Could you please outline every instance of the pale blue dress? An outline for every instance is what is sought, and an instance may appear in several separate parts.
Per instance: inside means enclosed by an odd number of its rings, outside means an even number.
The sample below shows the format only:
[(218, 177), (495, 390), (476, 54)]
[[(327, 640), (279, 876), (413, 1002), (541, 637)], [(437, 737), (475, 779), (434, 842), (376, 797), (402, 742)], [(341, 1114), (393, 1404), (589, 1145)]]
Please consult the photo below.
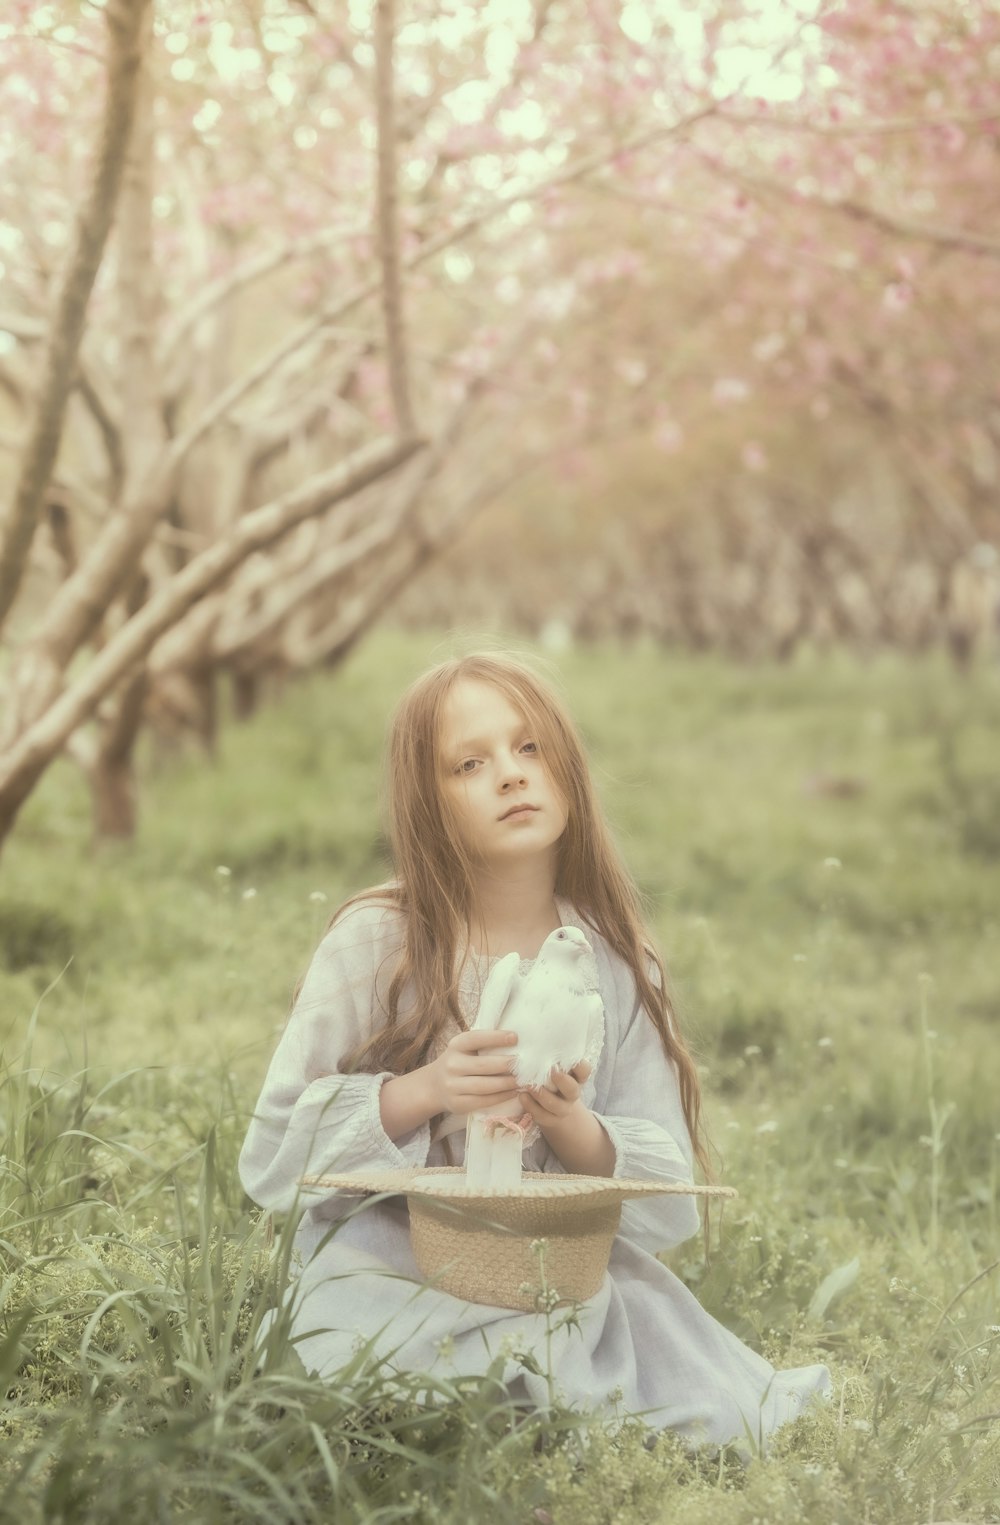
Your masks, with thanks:
[[(389, 1073), (342, 1075), (337, 1064), (384, 1021), (378, 1013), (401, 945), (402, 918), (385, 904), (362, 903), (347, 910), (322, 940), (271, 1062), (240, 1157), (240, 1177), (251, 1199), (272, 1212), (302, 1211), (295, 1239), (304, 1267), (289, 1287), (298, 1352), (307, 1368), (330, 1380), (366, 1340), (391, 1368), (449, 1375), (482, 1373), (496, 1355), (505, 1357), (504, 1381), (513, 1398), (543, 1407), (550, 1401), (547, 1379), (524, 1369), (516, 1353), (529, 1350), (544, 1367), (543, 1316), (472, 1304), (422, 1284), (411, 1250), (405, 1197), (382, 1200), (357, 1212), (358, 1200), (331, 1193), (304, 1208), (296, 1202), (297, 1182), (305, 1173), (357, 1172), (462, 1162), (463, 1132), (449, 1136), (453, 1159), (426, 1124), (393, 1143), (380, 1125), (379, 1090)], [(564, 1402), (603, 1414), (641, 1413), (651, 1426), (675, 1429), (692, 1444), (734, 1442), (763, 1449), (768, 1435), (830, 1391), (830, 1374), (824, 1365), (777, 1371), (705, 1311), (684, 1284), (656, 1258), (700, 1230), (696, 1199), (674, 1195), (626, 1202), (603, 1286), (581, 1308), (579, 1327), (556, 1331), (552, 1363), (556, 1392)], [(604, 1051), (582, 1095), (616, 1148), (615, 1175), (686, 1182), (692, 1180), (692, 1152), (675, 1073), (643, 1008), (630, 969), (565, 901), (557, 901), (562, 923), (581, 927), (594, 949), (589, 981), (602, 995), (605, 1013)], [(489, 962), (469, 955), (461, 974), (462, 1009), (471, 1023)], [(525, 1169), (559, 1172), (563, 1168), (542, 1138), (525, 1153)]]

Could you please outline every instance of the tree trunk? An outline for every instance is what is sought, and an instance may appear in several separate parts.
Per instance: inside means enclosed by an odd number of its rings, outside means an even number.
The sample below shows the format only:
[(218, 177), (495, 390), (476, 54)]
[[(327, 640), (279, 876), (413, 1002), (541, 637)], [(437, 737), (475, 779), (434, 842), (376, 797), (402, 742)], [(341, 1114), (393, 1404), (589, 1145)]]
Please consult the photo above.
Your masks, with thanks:
[(61, 440), (67, 403), (73, 384), (89, 299), (103, 255), (119, 194), (138, 93), (143, 29), (151, 0), (109, 0), (106, 9), (109, 39), (107, 93), (93, 180), (79, 210), (69, 258), (55, 297), (41, 381), (0, 554), (0, 627), (5, 619), (18, 593)]
[[(131, 839), (134, 835), (137, 815), (137, 787), (134, 765), (135, 747), (143, 721), (148, 685), (146, 670), (142, 667), (126, 684), (109, 718), (101, 717), (98, 723), (98, 748), (90, 774), (93, 830), (98, 841), (106, 837)], [(146, 578), (138, 578), (130, 594), (128, 612), (130, 616), (143, 606), (147, 590)]]
[(256, 712), (259, 704), (260, 690), (258, 674), (249, 668), (236, 668), (232, 674), (232, 705), (234, 717), (240, 721), (249, 720)]
[[(123, 177), (118, 218), (118, 247), (119, 393), (128, 426), (122, 433), (123, 478), (121, 492), (128, 495), (146, 474), (166, 443), (154, 356), (156, 289), (152, 224), (154, 161), (154, 87), (150, 61), (153, 33), (151, 10), (144, 19), (138, 97)], [(126, 682), (109, 719), (98, 719), (98, 750), (91, 777), (93, 827), (96, 838), (129, 839), (135, 835), (137, 812), (137, 785), (133, 756), (143, 720), (148, 680), (143, 666)], [(149, 577), (140, 571), (126, 592), (126, 617), (130, 619), (142, 609), (150, 590)]]
[(136, 794), (131, 752), (126, 758), (116, 761), (101, 754), (96, 761), (90, 778), (94, 834), (98, 841), (133, 839), (136, 827)]

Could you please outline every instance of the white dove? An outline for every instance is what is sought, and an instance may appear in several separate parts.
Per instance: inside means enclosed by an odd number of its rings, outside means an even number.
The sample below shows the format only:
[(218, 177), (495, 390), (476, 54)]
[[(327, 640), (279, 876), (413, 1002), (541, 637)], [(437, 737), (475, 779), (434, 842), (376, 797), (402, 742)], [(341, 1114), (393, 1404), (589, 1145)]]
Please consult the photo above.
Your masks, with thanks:
[[(582, 930), (564, 925), (548, 936), (530, 970), (521, 976), (519, 954), (511, 953), (497, 963), (487, 979), (473, 1029), (495, 1030), (502, 1027), (517, 1034), (517, 1048), (511, 1051), (511, 1067), (520, 1087), (546, 1085), (554, 1068), (567, 1071), (584, 1058), (595, 1064), (603, 1041), (603, 1004), (597, 990), (586, 988), (585, 958), (593, 952)], [(516, 1187), (521, 1178), (521, 1156), (532, 1122), (516, 1099), (470, 1114), (467, 1126), (465, 1166), (468, 1186), (482, 1188)]]

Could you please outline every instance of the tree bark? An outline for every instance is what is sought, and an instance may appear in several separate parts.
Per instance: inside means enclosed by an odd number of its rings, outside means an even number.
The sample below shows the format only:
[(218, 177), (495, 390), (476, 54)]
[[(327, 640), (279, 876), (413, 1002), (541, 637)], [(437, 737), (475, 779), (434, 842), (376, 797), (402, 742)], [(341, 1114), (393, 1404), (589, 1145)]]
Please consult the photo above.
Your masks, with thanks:
[(377, 220), (382, 286), (382, 301), (390, 384), (397, 429), (403, 435), (413, 432), (414, 424), (405, 339), (399, 248), (394, 73), (395, 0), (376, 0), (374, 24), (377, 138)]
[[(129, 423), (122, 436), (123, 481), (120, 489), (127, 493), (143, 478), (166, 443), (154, 355), (156, 295), (152, 218), (154, 179), (154, 89), (150, 60), (153, 30), (151, 10), (144, 17), (137, 105), (124, 169), (118, 217), (119, 392)], [(143, 668), (126, 683), (108, 715), (98, 714), (98, 749), (90, 777), (94, 837), (131, 838), (136, 830), (137, 788), (135, 777), (135, 748), (141, 728), (148, 681)], [(149, 595), (149, 579), (141, 572), (133, 580), (127, 596), (126, 617), (134, 617)]]
[(96, 839), (131, 839), (135, 833), (137, 817), (137, 792), (134, 769), (134, 749), (143, 719), (143, 708), (148, 686), (146, 671), (141, 669), (127, 684), (123, 694), (116, 704), (113, 718), (102, 726), (100, 742), (90, 775), (93, 826)]
[(106, 15), (108, 30), (108, 72), (106, 102), (97, 149), (94, 176), (79, 212), (67, 264), (56, 294), (40, 384), (0, 554), (0, 628), (4, 623), (20, 587), (48, 483), (59, 449), (68, 399), (72, 388), (89, 298), (102, 259), (122, 181), (126, 152), (137, 102), (141, 57), (141, 35), (151, 0), (108, 0)]
[(239, 721), (246, 721), (255, 714), (259, 701), (259, 677), (257, 671), (249, 668), (237, 667), (232, 672), (232, 707), (234, 717)]

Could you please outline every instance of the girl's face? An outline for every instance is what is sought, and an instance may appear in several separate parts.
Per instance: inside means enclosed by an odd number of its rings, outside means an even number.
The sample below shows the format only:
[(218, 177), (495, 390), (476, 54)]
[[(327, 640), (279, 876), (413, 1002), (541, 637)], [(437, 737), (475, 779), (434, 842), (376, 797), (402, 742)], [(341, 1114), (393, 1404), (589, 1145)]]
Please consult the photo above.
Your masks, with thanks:
[(439, 741), (442, 785), (456, 814), (466, 850), (479, 861), (498, 864), (515, 862), (534, 855), (552, 855), (567, 825), (568, 813), (565, 798), (550, 778), (542, 762), (538, 744), (520, 713), (500, 690), (481, 680), (463, 679), (455, 683), (444, 703)]

